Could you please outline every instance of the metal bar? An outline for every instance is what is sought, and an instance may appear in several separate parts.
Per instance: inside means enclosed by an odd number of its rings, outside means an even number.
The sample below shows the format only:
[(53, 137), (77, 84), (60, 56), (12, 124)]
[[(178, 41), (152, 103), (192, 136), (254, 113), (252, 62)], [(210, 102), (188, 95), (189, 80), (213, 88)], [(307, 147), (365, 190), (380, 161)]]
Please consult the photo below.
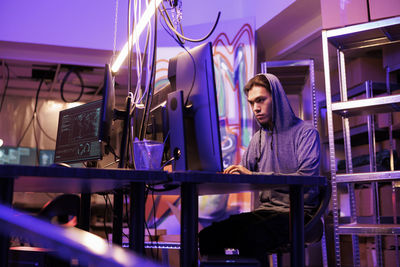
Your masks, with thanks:
[(262, 62), (261, 65), (261, 73), (267, 73), (267, 62)]
[[(313, 60), (311, 59), (305, 59), (303, 60), (285, 60), (279, 61), (281, 60), (276, 61), (272, 61), (262, 62), (261, 65), (262, 66), (265, 64), (269, 66), (270, 67), (280, 67), (285, 66), (283, 67), (298, 66), (309, 66)], [(263, 68), (262, 69), (263, 71)]]
[(346, 117), (348, 117), (360, 115), (364, 115), (396, 111), (400, 111), (400, 105), (398, 105), (400, 102), (400, 95), (392, 95), (390, 96), (376, 97), (372, 99), (367, 99), (353, 100), (344, 102), (340, 102), (332, 103), (332, 109), (334, 112)]
[(122, 245), (122, 232), (123, 220), (122, 222), (123, 214), (123, 194), (121, 189), (119, 189), (115, 191), (114, 196), (114, 203), (113, 218), (112, 241), (113, 243), (118, 245)]
[(375, 224), (365, 224), (352, 223), (352, 224), (339, 225), (339, 233), (342, 234), (353, 234), (374, 235), (396, 235), (400, 234), (400, 225), (398, 224), (379, 224), (381, 225)]
[(131, 202), (130, 211), (131, 216), (130, 220), (129, 239), (129, 248), (140, 254), (145, 254), (144, 245), (145, 227), (144, 229), (145, 215), (145, 183), (131, 183), (131, 190), (130, 198)]
[[(388, 129), (389, 133), (390, 157), (390, 171), (394, 171), (394, 155), (393, 134), (393, 115), (391, 112), (389, 115), (389, 125)], [(393, 182), (391, 183), (392, 189), (392, 204), (393, 220), (394, 224), (398, 224), (397, 211), (396, 190), (396, 182), (391, 181)], [(395, 248), (396, 262), (396, 266), (400, 266), (399, 240), (399, 236), (397, 234), (395, 237)], [(386, 84), (387, 94), (391, 94), (390, 74), (391, 70), (388, 66), (386, 69)]]
[(91, 204), (91, 194), (89, 193), (83, 193), (81, 194), (80, 207), (80, 211), (79, 222), (78, 224), (80, 229), (87, 231), (89, 231), (90, 225)]
[(384, 27), (394, 26), (395, 25), (400, 24), (400, 17), (395, 17), (393, 18), (385, 19), (377, 21), (371, 22), (362, 23), (355, 25), (344, 27), (339, 28), (337, 29), (327, 30), (326, 33), (327, 38), (331, 38), (333, 37), (340, 36), (357, 33), (360, 32), (367, 31)]
[(180, 263), (180, 267), (194, 267), (198, 265), (198, 246), (197, 242), (198, 232), (198, 196), (197, 185), (193, 183), (187, 182), (189, 183), (184, 182), (181, 186), (181, 240)]
[[(344, 144), (346, 167), (346, 173), (353, 173), (353, 169), (351, 148), (350, 127), (348, 118), (344, 117), (346, 118), (342, 118), (343, 124), (343, 130)], [(346, 102), (348, 100), (346, 78), (345, 60), (344, 53), (338, 49), (337, 51), (338, 63), (339, 77), (340, 93), (342, 102)], [(348, 190), (351, 220), (353, 222), (357, 222), (356, 209), (356, 204), (354, 188), (354, 184), (348, 184), (347, 186)], [(353, 262), (353, 266), (360, 266), (359, 243), (358, 236), (352, 234)]]
[[(370, 169), (370, 172), (376, 172), (377, 169), (376, 164), (376, 159), (375, 126), (375, 121), (373, 115), (367, 115), (368, 136)], [(379, 213), (380, 215), (379, 204), (379, 186), (377, 182), (372, 182), (373, 206), (373, 214), (375, 223), (379, 224), (380, 220)], [(375, 238), (375, 245), (376, 261), (378, 266), (383, 266), (382, 245), (382, 239), (378, 234)], [(367, 99), (373, 97), (373, 93), (372, 82), (368, 81), (365, 85), (366, 97)]]
[(291, 257), (291, 266), (305, 266), (305, 261), (304, 234), (304, 198), (303, 196), (304, 190), (303, 186), (296, 186), (292, 185), (294, 186), (290, 186), (290, 222), (291, 244), (292, 248)]
[(330, 69), (329, 62), (329, 55), (327, 31), (323, 29), (322, 34), (322, 40), (323, 58), (325, 82), (326, 103), (327, 109), (327, 118), (328, 130), (329, 148), (330, 170), (331, 174), (332, 194), (332, 200), (333, 222), (334, 232), (335, 254), (336, 266), (339, 267), (341, 266), (340, 251), (340, 242), (338, 232), (338, 224), (339, 226), (338, 217), (339, 216), (338, 211), (337, 187), (336, 178), (336, 167), (334, 135), (333, 122), (332, 114), (331, 91)]
[(323, 234), (321, 240), (322, 259), (322, 261), (323, 267), (328, 267), (328, 256), (326, 242), (325, 224), (324, 218), (321, 218), (323, 222), (324, 229), (323, 230)]
[(400, 178), (400, 171), (384, 171), (382, 172), (367, 173), (347, 174), (339, 174), (338, 173), (336, 182), (339, 183), (360, 182), (371, 182), (376, 181), (385, 182), (383, 181), (389, 182), (393, 180), (399, 180)]
[[(0, 179), (0, 205), (2, 204), (7, 206), (11, 206), (12, 204), (14, 181), (14, 179), (12, 178), (3, 178), (5, 179)], [(3, 267), (8, 267), (8, 257), (9, 245), (10, 237), (6, 234), (4, 235), (0, 235), (0, 266)]]
[(309, 67), (310, 73), (309, 77), (310, 79), (310, 83), (312, 95), (313, 110), (312, 114), (313, 124), (316, 129), (318, 128), (318, 116), (317, 109), (316, 96), (315, 79), (314, 60), (309, 60)]
[(100, 237), (85, 231), (73, 227), (67, 228), (52, 224), (14, 210), (0, 204), (0, 230), (1, 234), (9, 234), (19, 236), (43, 247), (51, 249), (60, 258), (67, 260), (74, 258), (79, 260), (79, 266), (88, 264), (89, 266), (126, 267), (140, 266), (153, 267), (160, 266), (159, 264), (118, 246), (109, 246), (108, 242)]

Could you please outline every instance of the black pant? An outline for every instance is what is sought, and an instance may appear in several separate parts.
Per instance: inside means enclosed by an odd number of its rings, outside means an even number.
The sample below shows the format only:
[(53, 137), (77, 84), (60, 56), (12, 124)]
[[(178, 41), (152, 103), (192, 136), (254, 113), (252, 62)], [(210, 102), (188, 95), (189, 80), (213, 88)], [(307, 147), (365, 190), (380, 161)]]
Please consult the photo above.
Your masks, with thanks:
[[(217, 255), (224, 255), (226, 248), (232, 248), (239, 249), (240, 256), (256, 258), (264, 262), (267, 253), (281, 246), (289, 243), (289, 213), (270, 211), (253, 211), (230, 216), (228, 219), (219, 222), (215, 222), (211, 225), (203, 229), (199, 234), (199, 242), (200, 254), (212, 256)], [(306, 222), (310, 217), (305, 214)]]

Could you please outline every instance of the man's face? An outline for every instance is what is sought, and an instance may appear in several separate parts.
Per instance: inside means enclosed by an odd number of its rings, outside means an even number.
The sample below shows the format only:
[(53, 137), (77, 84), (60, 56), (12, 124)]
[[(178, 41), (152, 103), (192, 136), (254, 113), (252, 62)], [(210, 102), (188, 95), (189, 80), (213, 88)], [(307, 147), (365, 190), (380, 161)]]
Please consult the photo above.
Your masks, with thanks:
[(255, 85), (248, 92), (248, 94), (247, 99), (249, 103), (256, 118), (261, 125), (265, 127), (267, 124), (271, 123), (272, 113), (272, 97), (270, 93), (265, 87)]

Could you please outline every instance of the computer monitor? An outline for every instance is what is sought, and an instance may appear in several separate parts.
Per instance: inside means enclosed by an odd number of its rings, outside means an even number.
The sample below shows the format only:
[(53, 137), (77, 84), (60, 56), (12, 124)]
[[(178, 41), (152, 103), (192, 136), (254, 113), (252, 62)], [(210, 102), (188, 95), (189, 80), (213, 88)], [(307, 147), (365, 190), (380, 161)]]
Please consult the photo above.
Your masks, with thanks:
[(54, 158), (55, 150), (40, 150), (39, 153), (39, 166), (48, 166), (53, 164), (54, 162)]
[(3, 146), (1, 147), (0, 148), (0, 165), (13, 164), (24, 165), (28, 165), (32, 166), (36, 165), (37, 151), (35, 148), (23, 147)]
[(114, 117), (115, 99), (115, 90), (110, 67), (107, 63), (105, 66), (103, 90), (102, 91), (102, 99), (72, 108), (60, 111), (54, 161), (56, 163), (74, 163), (88, 161), (98, 160), (102, 159), (104, 151), (102, 143), (109, 145), (110, 141), (111, 129)]
[(98, 160), (102, 158), (102, 151), (100, 137), (100, 117), (102, 106), (102, 99), (72, 108), (60, 111), (54, 160), (55, 163), (73, 163), (87, 161)]
[(111, 133), (111, 129), (113, 122), (114, 118), (115, 102), (115, 89), (111, 71), (109, 64), (106, 64), (105, 67), (103, 88), (102, 93), (103, 97), (102, 98), (102, 103), (100, 121), (100, 135), (99, 133), (100, 140), (109, 144), (110, 140)]
[(168, 108), (170, 151), (175, 158), (174, 169), (179, 170), (222, 171), (222, 157), (219, 126), (216, 89), (212, 51), (212, 47), (210, 41), (191, 49), (187, 52), (183, 52), (169, 60), (168, 77), (173, 92), (168, 94)]

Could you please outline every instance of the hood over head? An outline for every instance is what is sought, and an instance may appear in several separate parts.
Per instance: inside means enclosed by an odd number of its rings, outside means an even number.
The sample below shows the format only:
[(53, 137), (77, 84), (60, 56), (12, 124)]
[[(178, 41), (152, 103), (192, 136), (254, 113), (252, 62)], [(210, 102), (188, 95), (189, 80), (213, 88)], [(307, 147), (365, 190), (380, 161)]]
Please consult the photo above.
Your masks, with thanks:
[(300, 121), (300, 119), (296, 117), (291, 107), (288, 99), (284, 90), (283, 89), (282, 85), (279, 80), (275, 75), (269, 73), (257, 74), (260, 75), (264, 75), (268, 79), (270, 86), (272, 98), (272, 121), (274, 126), (274, 130), (278, 131), (278, 132), (286, 130)]

